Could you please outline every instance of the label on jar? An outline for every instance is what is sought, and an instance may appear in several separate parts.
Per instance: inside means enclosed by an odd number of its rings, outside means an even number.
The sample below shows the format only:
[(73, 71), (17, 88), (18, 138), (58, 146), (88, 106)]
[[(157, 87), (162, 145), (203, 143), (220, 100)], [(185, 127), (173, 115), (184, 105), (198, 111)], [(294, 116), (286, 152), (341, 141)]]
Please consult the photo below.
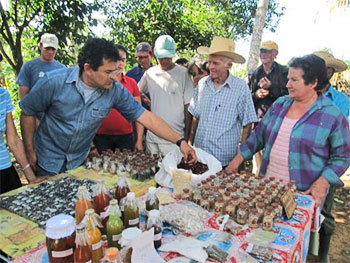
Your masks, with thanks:
[(102, 241), (97, 242), (99, 243), (92, 244), (92, 250), (96, 250), (100, 248), (102, 245)]
[(137, 219), (133, 219), (129, 220), (129, 225), (135, 225), (139, 223), (139, 218), (135, 218)]
[(160, 233), (154, 235), (154, 241), (156, 241), (161, 240), (162, 235), (161, 231)]
[(73, 254), (73, 250), (71, 247), (70, 249), (62, 251), (52, 251), (52, 257), (57, 258), (61, 258), (66, 257)]
[(117, 241), (121, 238), (121, 234), (117, 235), (112, 235), (112, 239), (113, 241)]

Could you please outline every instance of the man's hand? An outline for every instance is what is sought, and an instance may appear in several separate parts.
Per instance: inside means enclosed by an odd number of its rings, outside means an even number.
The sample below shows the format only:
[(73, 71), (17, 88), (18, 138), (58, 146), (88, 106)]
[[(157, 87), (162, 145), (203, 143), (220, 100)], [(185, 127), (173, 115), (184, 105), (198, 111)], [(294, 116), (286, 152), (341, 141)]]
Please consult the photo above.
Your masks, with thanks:
[(33, 170), (36, 171), (37, 169), (37, 156), (35, 152), (36, 151), (32, 151), (28, 153), (27, 154), (27, 158), (30, 165)]
[(150, 108), (151, 106), (151, 101), (146, 95), (142, 94), (141, 97), (141, 99), (142, 103)]
[(243, 156), (239, 153), (238, 153), (225, 169), (225, 171), (227, 174), (238, 173), (240, 165), (242, 164), (244, 160)]
[(265, 89), (265, 90), (269, 89), (271, 85), (271, 81), (266, 77), (262, 77), (264, 78), (261, 78), (258, 84), (261, 89)]
[(144, 150), (143, 143), (141, 142), (136, 142), (135, 146), (135, 150), (138, 151), (143, 152)]
[(193, 148), (188, 145), (185, 141), (182, 141), (180, 147), (180, 149), (184, 156), (185, 164), (186, 162), (191, 165), (196, 163), (197, 161), (197, 157), (195, 152)]
[(310, 194), (314, 199), (316, 203), (316, 207), (318, 207), (326, 197), (327, 189), (329, 185), (328, 181), (322, 176), (320, 176), (311, 186), (306, 192), (305, 190), (305, 194)]
[(255, 92), (254, 96), (259, 99), (262, 99), (269, 95), (269, 90), (265, 90), (265, 89), (260, 88)]

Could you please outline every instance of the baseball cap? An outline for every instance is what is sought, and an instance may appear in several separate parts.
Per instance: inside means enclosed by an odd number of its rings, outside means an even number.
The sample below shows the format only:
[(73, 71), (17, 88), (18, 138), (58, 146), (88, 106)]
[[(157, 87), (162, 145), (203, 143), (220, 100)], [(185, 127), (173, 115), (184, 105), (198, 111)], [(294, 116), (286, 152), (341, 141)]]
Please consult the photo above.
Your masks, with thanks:
[(162, 35), (158, 37), (155, 43), (155, 50), (154, 52), (156, 57), (159, 58), (165, 58), (174, 57), (174, 56), (176, 52), (176, 47), (174, 39), (171, 36), (167, 35)]
[(136, 47), (136, 56), (140, 55), (144, 55), (147, 54), (147, 55), (152, 53), (152, 47), (149, 43), (145, 42), (143, 42), (139, 43)]
[(44, 48), (49, 47), (51, 47), (57, 49), (58, 45), (58, 41), (57, 37), (54, 34), (46, 33), (41, 36), (40, 43), (42, 43), (42, 44)]
[(272, 41), (265, 41), (264, 43), (263, 41), (260, 47), (260, 49), (269, 50), (274, 50), (278, 51), (278, 46), (276, 42)]

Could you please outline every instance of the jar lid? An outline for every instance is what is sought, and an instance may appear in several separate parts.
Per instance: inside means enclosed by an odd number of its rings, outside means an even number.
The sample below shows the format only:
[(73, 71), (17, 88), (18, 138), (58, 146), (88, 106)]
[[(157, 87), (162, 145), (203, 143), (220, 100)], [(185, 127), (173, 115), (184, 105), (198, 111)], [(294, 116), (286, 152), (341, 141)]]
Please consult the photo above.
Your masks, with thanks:
[(75, 230), (75, 226), (74, 219), (72, 216), (63, 214), (59, 214), (47, 220), (46, 225), (46, 230), (45, 232), (46, 236), (52, 239), (58, 239), (70, 236)]
[(126, 241), (130, 241), (136, 238), (142, 234), (142, 232), (139, 228), (135, 227), (130, 227), (132, 228), (128, 228), (122, 231), (122, 238)]

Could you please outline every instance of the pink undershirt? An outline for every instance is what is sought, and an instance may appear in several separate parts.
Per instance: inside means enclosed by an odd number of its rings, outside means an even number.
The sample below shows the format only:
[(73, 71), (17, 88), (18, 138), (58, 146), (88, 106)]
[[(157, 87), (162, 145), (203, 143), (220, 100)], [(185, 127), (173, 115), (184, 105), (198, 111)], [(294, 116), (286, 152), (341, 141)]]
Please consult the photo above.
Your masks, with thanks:
[(274, 177), (277, 179), (281, 179), (286, 182), (289, 182), (290, 178), (289, 177), (289, 166), (288, 162), (289, 150), (289, 146), (291, 133), (294, 126), (298, 119), (290, 119), (285, 117), (282, 123), (276, 139), (272, 147), (270, 154), (270, 158), (269, 163), (267, 168), (266, 177)]

